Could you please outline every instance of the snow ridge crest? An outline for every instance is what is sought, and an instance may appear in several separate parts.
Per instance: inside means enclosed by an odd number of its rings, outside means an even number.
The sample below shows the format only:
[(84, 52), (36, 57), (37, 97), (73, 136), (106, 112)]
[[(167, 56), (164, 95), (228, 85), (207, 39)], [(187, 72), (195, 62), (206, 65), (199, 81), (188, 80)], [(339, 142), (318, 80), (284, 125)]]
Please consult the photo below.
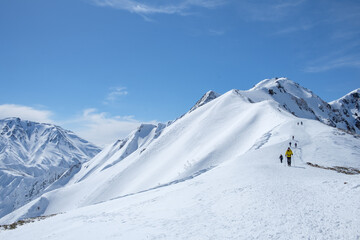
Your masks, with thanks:
[(191, 112), (207, 103), (215, 99), (221, 95), (211, 90), (207, 92), (200, 98), (202, 99), (198, 100), (196, 104), (191, 108), (189, 112)]

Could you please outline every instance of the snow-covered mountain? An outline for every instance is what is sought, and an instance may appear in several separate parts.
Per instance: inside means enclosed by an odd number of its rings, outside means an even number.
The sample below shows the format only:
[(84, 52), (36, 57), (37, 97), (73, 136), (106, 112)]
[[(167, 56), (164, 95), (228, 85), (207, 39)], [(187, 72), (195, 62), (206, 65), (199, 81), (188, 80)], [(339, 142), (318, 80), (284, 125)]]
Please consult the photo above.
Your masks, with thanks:
[[(255, 85), (252, 89), (245, 91), (235, 90), (240, 94), (248, 98), (252, 102), (258, 102), (270, 100), (273, 100), (278, 103), (279, 107), (286, 110), (294, 115), (298, 117), (318, 120), (328, 125), (353, 133), (360, 134), (360, 89), (356, 89), (338, 100), (328, 103), (323, 100), (309, 89), (305, 88), (294, 82), (286, 78), (275, 78), (271, 79), (266, 79)], [(220, 95), (213, 91), (209, 91), (191, 108), (190, 112), (220, 96)]]
[(64, 172), (77, 167), (79, 168), (82, 163), (87, 161), (101, 150), (92, 144), (80, 138), (70, 131), (65, 130), (58, 126), (22, 120), (19, 118), (8, 118), (0, 121), (0, 216), (3, 216), (26, 203), (42, 193), (47, 187), (61, 177)]
[[(359, 223), (360, 175), (345, 175), (332, 170), (353, 171), (360, 169), (360, 137), (327, 125), (342, 127), (355, 124), (335, 110), (335, 103), (327, 104), (309, 90), (285, 78), (264, 80), (248, 91), (232, 90), (222, 95), (209, 92), (185, 115), (168, 125), (143, 125), (126, 139), (114, 143), (106, 148), (65, 181), (65, 186), (45, 193), (24, 206), (0, 219), (0, 223), (10, 223), (22, 218), (66, 212), (50, 219), (22, 227), (17, 230), (0, 233), (4, 239), (24, 239), (29, 235), (39, 237), (49, 236), (53, 239), (71, 238), (104, 239), (225, 239), (299, 239), (303, 238), (318, 239), (355, 239), (360, 236)], [(293, 168), (286, 168), (277, 158), (285, 152), (291, 141), (299, 146), (294, 149)], [(358, 101), (355, 95), (354, 102), (345, 106), (356, 116), (353, 109)]]
[(83, 180), (87, 177), (96, 172), (100, 172), (115, 165), (130, 155), (134, 152), (138, 150), (139, 155), (143, 153), (151, 142), (159, 137), (162, 131), (166, 126), (165, 124), (159, 123), (157, 125), (151, 124), (142, 124), (127, 137), (122, 140), (118, 140), (104, 149), (97, 155), (92, 159), (84, 165), (80, 172), (72, 179), (72, 182), (78, 182)]
[(360, 102), (359, 97), (359, 89), (336, 101), (329, 103), (324, 101), (310, 90), (286, 78), (276, 78), (272, 79), (266, 79), (257, 84), (251, 89), (247, 91), (240, 91), (241, 94), (248, 97), (252, 101), (256, 102), (273, 99), (280, 105), (281, 108), (285, 109), (294, 115), (298, 117), (318, 120), (328, 125), (354, 133), (360, 134), (360, 119), (358, 114)]
[[(335, 101), (331, 102), (330, 103), (334, 112), (335, 112), (342, 115), (344, 119), (348, 122), (349, 127), (352, 132), (360, 133), (360, 89), (356, 89), (343, 97)], [(352, 130), (355, 129), (355, 131)]]

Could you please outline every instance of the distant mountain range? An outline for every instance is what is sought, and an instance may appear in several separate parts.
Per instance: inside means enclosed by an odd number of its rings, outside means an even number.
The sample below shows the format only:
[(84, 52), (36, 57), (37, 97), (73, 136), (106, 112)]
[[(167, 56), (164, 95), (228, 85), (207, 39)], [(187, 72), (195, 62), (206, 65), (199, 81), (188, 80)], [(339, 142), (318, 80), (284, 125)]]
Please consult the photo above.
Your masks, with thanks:
[(0, 121), (0, 216), (3, 216), (33, 199), (41, 194), (67, 171), (87, 161), (96, 155), (101, 149), (74, 134), (73, 132), (62, 129), (61, 127), (50, 124), (39, 123), (23, 120), (19, 118), (8, 118)]

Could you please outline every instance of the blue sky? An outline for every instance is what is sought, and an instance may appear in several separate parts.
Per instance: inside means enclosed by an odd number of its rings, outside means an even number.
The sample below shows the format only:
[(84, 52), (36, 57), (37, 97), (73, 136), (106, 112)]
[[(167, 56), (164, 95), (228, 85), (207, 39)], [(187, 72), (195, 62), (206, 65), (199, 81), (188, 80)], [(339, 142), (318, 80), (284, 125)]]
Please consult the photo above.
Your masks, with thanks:
[(59, 124), (102, 146), (126, 135), (142, 122), (163, 122), (174, 119), (189, 110), (196, 101), (209, 89), (222, 93), (235, 88), (246, 90), (265, 78), (287, 77), (310, 89), (327, 101), (334, 100), (359, 87), (360, 77), (360, 2), (347, 0), (338, 1), (324, 0), (265, 1), (235, 0), (160, 0), (146, 1), (136, 0), (1, 0), (0, 5), (0, 77), (1, 83), (0, 106), (0, 118), (17, 115), (25, 119)]

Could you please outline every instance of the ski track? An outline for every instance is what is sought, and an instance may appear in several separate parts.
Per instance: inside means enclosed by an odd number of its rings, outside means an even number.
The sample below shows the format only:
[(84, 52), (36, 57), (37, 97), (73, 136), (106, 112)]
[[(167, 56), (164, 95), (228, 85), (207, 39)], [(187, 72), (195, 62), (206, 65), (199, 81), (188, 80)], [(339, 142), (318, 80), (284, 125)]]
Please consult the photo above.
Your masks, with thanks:
[[(124, 195), (110, 199), (110, 201), (113, 200), (123, 198), (134, 195), (150, 191), (161, 188), (176, 184), (184, 182), (197, 177), (198, 176), (207, 172), (216, 167), (214, 166), (210, 166), (210, 167), (198, 171), (191, 175), (187, 177), (175, 180), (168, 183), (162, 184), (158, 186), (141, 191)], [(95, 206), (95, 204), (99, 204), (107, 201), (102, 201), (100, 202), (94, 203)]]

